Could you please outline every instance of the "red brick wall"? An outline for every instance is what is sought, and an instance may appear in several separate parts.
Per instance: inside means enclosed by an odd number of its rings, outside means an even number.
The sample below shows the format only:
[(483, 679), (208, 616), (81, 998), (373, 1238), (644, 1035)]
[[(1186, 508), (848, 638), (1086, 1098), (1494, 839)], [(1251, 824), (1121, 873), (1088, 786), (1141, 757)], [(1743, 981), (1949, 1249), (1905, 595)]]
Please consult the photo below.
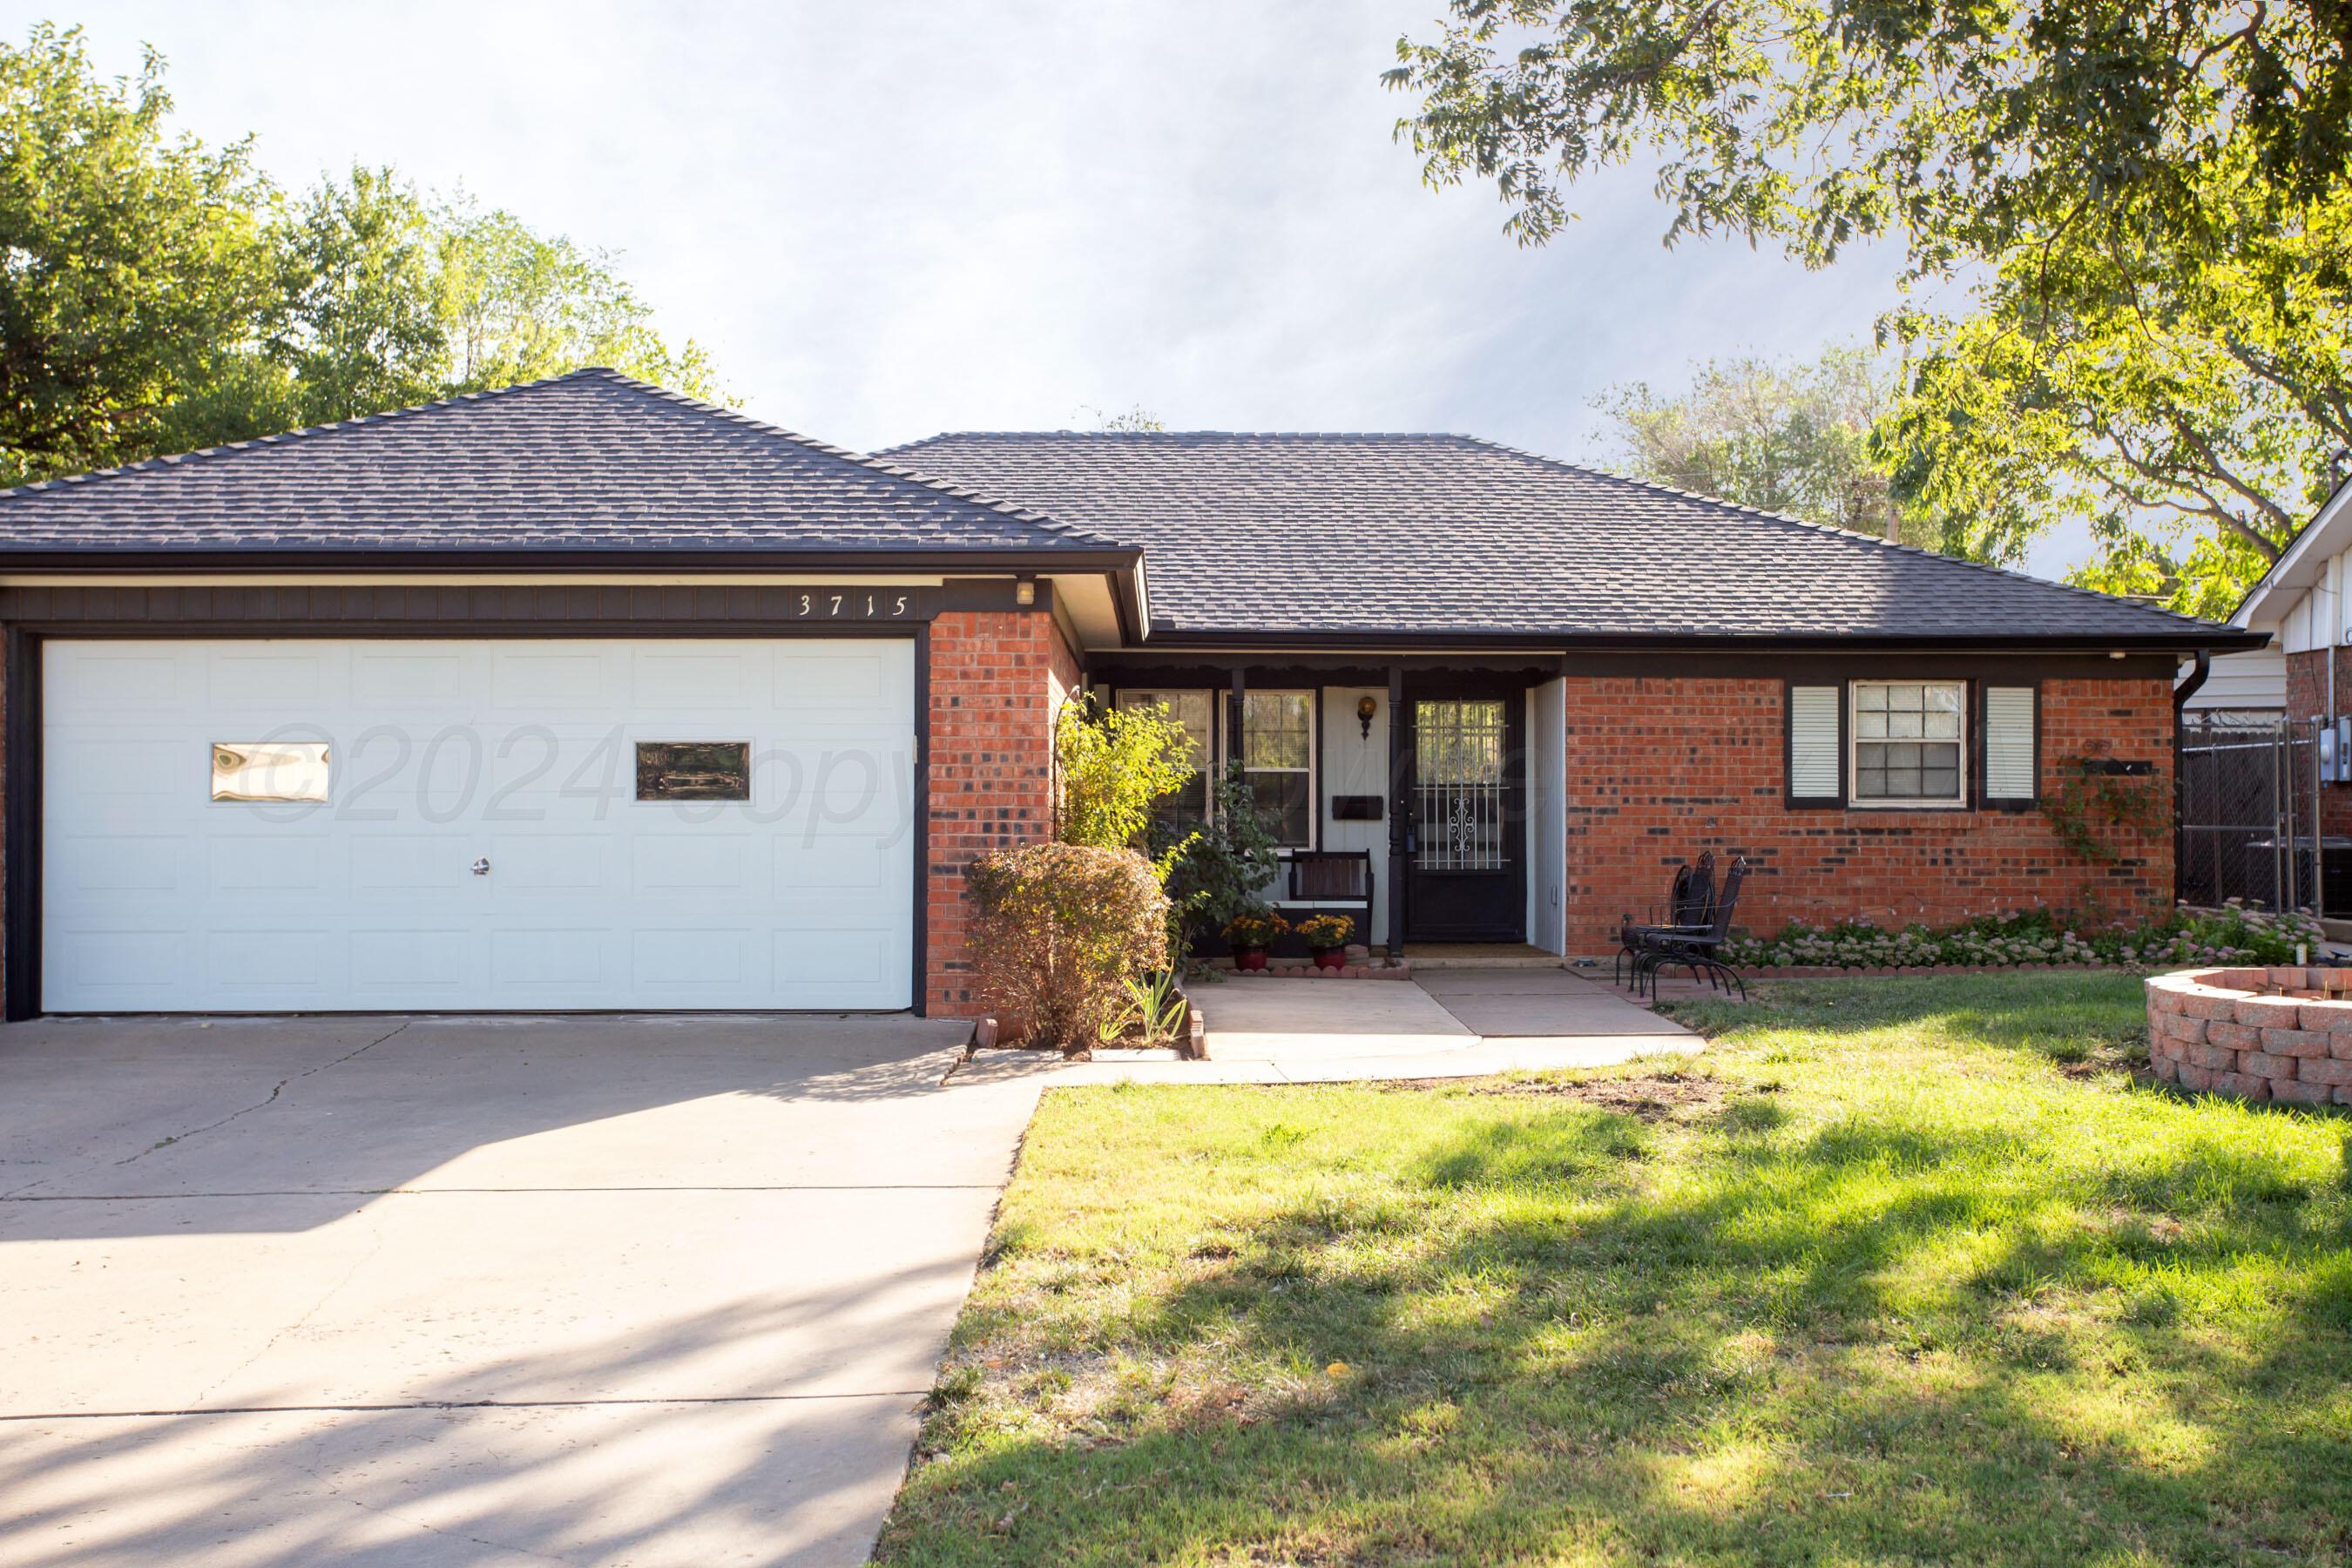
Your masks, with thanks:
[[(2294, 719), (2327, 715), (2326, 662), (2331, 650), (2315, 649), (2287, 655), (2286, 712)], [(2326, 784), (2320, 787), (2322, 831), (2331, 835), (2352, 834), (2352, 784)], [(2336, 714), (2352, 713), (2352, 649), (2339, 647), (2332, 651), (2336, 659)]]
[(1051, 832), (1051, 714), (1058, 693), (1076, 686), (1079, 663), (1062, 640), (1049, 614), (1024, 612), (947, 612), (931, 625), (929, 677), (929, 815), (926, 1006), (934, 1016), (963, 1016), (971, 1011), (964, 957), (964, 871), (972, 859), (990, 849), (1041, 839)]
[[(1644, 912), (1664, 896), (1674, 866), (1706, 848), (1746, 855), (1750, 868), (1737, 924), (1749, 932), (1771, 933), (1795, 919), (1818, 923), (1862, 916), (1884, 924), (1939, 923), (2036, 906), (2080, 908), (2093, 901), (2113, 918), (2159, 911), (2173, 899), (2171, 836), (2116, 830), (2121, 858), (2095, 866), (2063, 847), (2039, 813), (1790, 809), (1785, 803), (1784, 682), (1777, 679), (1570, 677), (1567, 683), (1567, 847), (1568, 952), (1606, 955), (1624, 911)], [(2042, 683), (2042, 786), (2053, 788), (2055, 762), (2095, 740), (2114, 757), (2151, 761), (2171, 774), (2173, 708), (2164, 679), (2049, 679)]]

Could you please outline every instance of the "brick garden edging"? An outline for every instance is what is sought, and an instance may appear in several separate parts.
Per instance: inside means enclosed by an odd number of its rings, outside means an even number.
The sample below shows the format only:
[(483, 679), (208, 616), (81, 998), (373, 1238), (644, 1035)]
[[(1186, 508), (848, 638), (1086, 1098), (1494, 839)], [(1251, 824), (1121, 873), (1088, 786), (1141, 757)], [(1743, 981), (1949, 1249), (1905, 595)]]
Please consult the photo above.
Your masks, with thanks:
[(2352, 969), (2246, 966), (2194, 970), (2153, 976), (2146, 982), (2152, 1070), (2158, 1079), (2191, 1090), (2226, 1094), (2250, 1100), (2352, 1106)]
[(1412, 965), (1409, 959), (1393, 965), (1351, 963), (1333, 970), (1307, 963), (1270, 963), (1264, 970), (1246, 970), (1220, 966), (1218, 972), (1222, 978), (1231, 979), (1297, 978), (1335, 978), (1381, 980), (1408, 980), (1412, 978)]

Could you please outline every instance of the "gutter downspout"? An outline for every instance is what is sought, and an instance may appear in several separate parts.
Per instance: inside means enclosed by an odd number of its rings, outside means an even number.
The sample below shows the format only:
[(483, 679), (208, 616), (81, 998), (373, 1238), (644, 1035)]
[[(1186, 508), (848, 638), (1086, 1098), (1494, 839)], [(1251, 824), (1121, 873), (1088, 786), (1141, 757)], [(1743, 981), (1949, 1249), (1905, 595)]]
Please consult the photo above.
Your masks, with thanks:
[[(2330, 561), (2324, 581), (2330, 604), (2327, 643), (2325, 655), (2326, 714), (2325, 721), (2331, 749), (2337, 747), (2336, 667), (2344, 631), (2341, 589), (2344, 561), (2340, 554)], [(2326, 914), (2324, 889), (2324, 801), (2327, 777), (2318, 765), (2322, 745), (2315, 736), (2313, 749), (2315, 783), (2312, 816), (2312, 906), (2323, 920)], [(2336, 755), (2336, 777), (2344, 777), (2343, 757)]]
[(2194, 669), (2174, 690), (2174, 704), (2177, 721), (2185, 708), (2185, 704), (2207, 682), (2210, 673), (2210, 651), (2200, 648), (2194, 653)]
[(2186, 860), (2186, 774), (2183, 767), (2182, 728), (2186, 703), (2207, 682), (2210, 673), (2210, 656), (2209, 651), (2200, 647), (2195, 651), (2193, 671), (2174, 689), (2175, 728), (2174, 787), (2175, 843), (2174, 897), (2179, 896), (2180, 869)]
[(2326, 657), (2326, 717), (2328, 727), (2333, 730), (2337, 715), (2336, 683), (2336, 667), (2338, 648), (2343, 639), (2343, 620), (2339, 588), (2343, 560), (2339, 557), (2330, 562), (2322, 584), (2330, 603)]

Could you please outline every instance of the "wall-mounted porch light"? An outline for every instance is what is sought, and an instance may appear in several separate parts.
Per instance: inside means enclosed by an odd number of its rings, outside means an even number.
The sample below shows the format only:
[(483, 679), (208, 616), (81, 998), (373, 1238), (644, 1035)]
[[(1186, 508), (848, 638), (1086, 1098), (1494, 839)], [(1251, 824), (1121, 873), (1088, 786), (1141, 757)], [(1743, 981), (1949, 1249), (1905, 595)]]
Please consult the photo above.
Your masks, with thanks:
[(1360, 697), (1357, 708), (1357, 714), (1362, 737), (1368, 741), (1370, 724), (1378, 710), (1377, 700), (1370, 695)]
[(1015, 595), (1016, 604), (1023, 606), (1033, 605), (1035, 601), (1035, 582), (1026, 578), (1016, 581)]

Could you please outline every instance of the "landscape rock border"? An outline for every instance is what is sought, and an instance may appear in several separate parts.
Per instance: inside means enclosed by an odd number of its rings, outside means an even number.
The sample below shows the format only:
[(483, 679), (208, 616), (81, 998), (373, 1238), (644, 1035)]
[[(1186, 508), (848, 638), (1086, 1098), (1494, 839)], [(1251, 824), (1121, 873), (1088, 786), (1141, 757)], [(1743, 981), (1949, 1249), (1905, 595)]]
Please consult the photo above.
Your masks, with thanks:
[(1408, 959), (1395, 964), (1352, 963), (1338, 968), (1323, 968), (1308, 963), (1270, 963), (1264, 970), (1245, 970), (1219, 966), (1218, 973), (1223, 979), (1328, 979), (1410, 980), (1412, 976), (1412, 962)]
[(2249, 1101), (2352, 1106), (2352, 969), (2233, 966), (2184, 971), (2152, 976), (2145, 982), (2152, 1071), (2157, 1079), (2191, 1091), (2228, 1095)]

